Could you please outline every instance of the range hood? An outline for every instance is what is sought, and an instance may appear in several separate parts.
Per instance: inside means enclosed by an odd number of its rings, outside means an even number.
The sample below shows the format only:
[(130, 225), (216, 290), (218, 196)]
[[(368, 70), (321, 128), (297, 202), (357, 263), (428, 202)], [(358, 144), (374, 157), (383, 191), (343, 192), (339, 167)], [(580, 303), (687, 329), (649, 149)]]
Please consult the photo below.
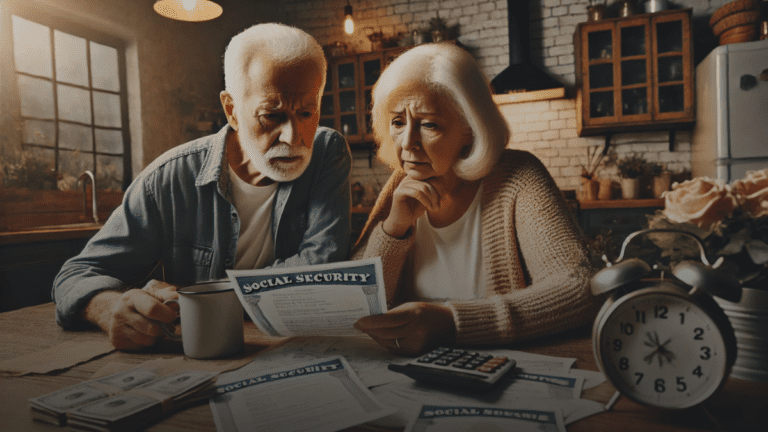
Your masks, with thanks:
[(509, 37), (509, 49), (510, 65), (490, 81), (496, 94), (519, 93), (555, 89), (562, 90), (555, 93), (564, 93), (564, 85), (531, 62), (530, 50), (530, 23), (529, 6), (530, 0), (507, 0)]

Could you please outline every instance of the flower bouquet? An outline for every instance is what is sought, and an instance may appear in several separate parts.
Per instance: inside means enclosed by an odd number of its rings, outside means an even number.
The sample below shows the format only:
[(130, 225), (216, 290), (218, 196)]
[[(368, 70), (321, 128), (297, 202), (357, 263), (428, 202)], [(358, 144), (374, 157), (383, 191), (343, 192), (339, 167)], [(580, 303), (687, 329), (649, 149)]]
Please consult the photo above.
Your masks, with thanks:
[[(702, 239), (708, 255), (722, 261), (719, 268), (731, 274), (735, 274), (742, 286), (768, 291), (768, 169), (746, 173), (746, 177), (727, 184), (704, 177), (700, 177), (671, 185), (672, 189), (662, 194), (665, 201), (665, 208), (648, 217), (648, 228), (674, 228), (693, 233)], [(695, 259), (699, 254), (698, 244), (687, 236), (670, 233), (654, 233), (648, 237), (661, 250), (660, 261), (672, 267), (684, 259)]]

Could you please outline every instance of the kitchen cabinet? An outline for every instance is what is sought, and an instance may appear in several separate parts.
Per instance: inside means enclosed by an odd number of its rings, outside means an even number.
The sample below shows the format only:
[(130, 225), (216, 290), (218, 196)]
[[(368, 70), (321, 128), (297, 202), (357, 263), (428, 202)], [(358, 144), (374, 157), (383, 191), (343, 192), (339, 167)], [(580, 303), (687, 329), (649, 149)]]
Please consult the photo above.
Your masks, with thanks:
[(694, 75), (692, 53), (691, 8), (582, 23), (578, 25), (574, 36), (577, 95), (577, 132), (579, 136), (596, 135), (608, 135), (619, 132), (649, 130), (672, 130), (691, 127), (695, 121), (694, 102)]
[(371, 148), (373, 141), (371, 122), (371, 115), (372, 89), (384, 67), (407, 48), (397, 47), (374, 52), (329, 58), (326, 84), (323, 94), (320, 111), (320, 125), (329, 127), (338, 131), (343, 134), (352, 148)]
[[(94, 229), (80, 229), (63, 232), (48, 231), (44, 232), (31, 232), (30, 236), (36, 237), (37, 241), (25, 241), (17, 243), (7, 239), (10, 235), (0, 236), (0, 312), (8, 311), (44, 303), (51, 302), (51, 291), (55, 277), (66, 260), (80, 253), (92, 235), (98, 231)], [(22, 238), (24, 233), (15, 236)]]

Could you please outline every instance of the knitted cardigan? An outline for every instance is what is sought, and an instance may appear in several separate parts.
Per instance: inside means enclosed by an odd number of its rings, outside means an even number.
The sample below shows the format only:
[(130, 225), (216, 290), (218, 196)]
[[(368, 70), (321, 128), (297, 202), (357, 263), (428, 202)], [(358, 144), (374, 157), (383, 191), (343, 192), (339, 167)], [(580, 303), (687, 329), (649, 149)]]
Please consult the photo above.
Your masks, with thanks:
[[(592, 296), (589, 289), (589, 281), (595, 270), (589, 261), (583, 234), (572, 216), (562, 195), (548, 171), (535, 156), (525, 151), (504, 150), (500, 160), (489, 175), (482, 179), (481, 218), (483, 264), (485, 271), (486, 291), (481, 298), (469, 300), (450, 300), (445, 303), (453, 312), (456, 329), (456, 343), (460, 345), (500, 344), (543, 336), (591, 323), (604, 299)], [(388, 304), (393, 305), (414, 300), (413, 288), (401, 280), (407, 255), (415, 243), (413, 229), (405, 239), (392, 238), (383, 231), (382, 225), (391, 208), (394, 190), (405, 177), (404, 170), (398, 169), (391, 176), (380, 195), (352, 253), (352, 260), (380, 256), (382, 261)]]

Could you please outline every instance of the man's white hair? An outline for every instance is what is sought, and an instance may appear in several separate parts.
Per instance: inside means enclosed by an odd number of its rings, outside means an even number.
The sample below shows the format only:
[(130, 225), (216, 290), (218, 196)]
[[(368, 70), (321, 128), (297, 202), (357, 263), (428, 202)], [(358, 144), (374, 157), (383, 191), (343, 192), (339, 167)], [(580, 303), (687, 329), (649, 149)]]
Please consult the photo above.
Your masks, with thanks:
[(498, 160), (510, 137), (508, 126), (492, 97), (489, 82), (472, 56), (463, 49), (449, 44), (428, 44), (415, 47), (403, 53), (383, 71), (373, 90), (372, 122), (374, 137), (379, 147), (378, 158), (394, 169), (399, 166), (393, 140), (389, 133), (389, 111), (393, 102), (392, 98), (402, 94), (398, 90), (415, 86), (447, 96), (467, 122), (473, 133), (473, 141), (469, 153), (454, 164), (454, 172), (461, 178), (467, 180), (477, 180), (489, 174)]
[[(312, 36), (300, 29), (282, 24), (276, 23), (255, 24), (232, 38), (225, 51), (224, 58), (225, 90), (237, 101), (244, 96), (247, 83), (247, 74), (254, 59), (263, 59), (271, 62), (278, 67), (292, 65), (308, 59), (313, 60), (317, 65), (322, 79), (320, 89), (325, 88), (327, 64), (322, 48)], [(322, 95), (322, 89), (318, 96), (318, 104)]]

